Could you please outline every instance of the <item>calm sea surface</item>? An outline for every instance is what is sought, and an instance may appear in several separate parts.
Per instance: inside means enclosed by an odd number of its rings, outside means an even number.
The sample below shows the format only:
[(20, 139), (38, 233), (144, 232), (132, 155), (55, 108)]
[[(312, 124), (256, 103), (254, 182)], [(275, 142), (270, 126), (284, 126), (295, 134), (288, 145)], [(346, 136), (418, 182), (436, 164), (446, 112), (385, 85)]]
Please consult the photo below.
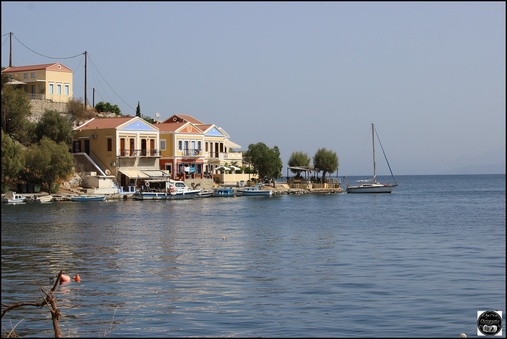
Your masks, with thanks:
[[(265, 197), (212, 198), (183, 201), (113, 201), (98, 203), (61, 202), (49, 204), (2, 205), (1, 303), (41, 301), (40, 287), (50, 289), (49, 277), (61, 270), (70, 275), (79, 273), (82, 280), (57, 287), (56, 298), (62, 314), (61, 325), (65, 337), (455, 337), (464, 331), (470, 337), (477, 337), (476, 320), (478, 310), (502, 310), (504, 315), (503, 334), (505, 338), (506, 290), (506, 175), (444, 176), (398, 176), (398, 188), (393, 194), (369, 195), (338, 194), (322, 195), (288, 195)], [(2, 319), (2, 333), (16, 325), (15, 333), (24, 337), (55, 337), (48, 308), (25, 307), (9, 313)]]

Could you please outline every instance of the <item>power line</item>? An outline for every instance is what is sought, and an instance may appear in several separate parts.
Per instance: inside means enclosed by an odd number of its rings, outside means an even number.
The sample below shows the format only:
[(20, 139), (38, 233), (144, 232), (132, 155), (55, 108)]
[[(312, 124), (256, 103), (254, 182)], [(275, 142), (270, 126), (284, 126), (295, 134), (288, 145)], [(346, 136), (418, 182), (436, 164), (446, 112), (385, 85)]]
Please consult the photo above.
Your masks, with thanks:
[(134, 108), (128, 104), (125, 100), (122, 99), (119, 95), (109, 84), (102, 75), (93, 61), (93, 59), (92, 61), (89, 55), (87, 56), (89, 57), (91, 62), (94, 66), (97, 71), (101, 77), (110, 89), (117, 95), (120, 100), (124, 102), (127, 106), (134, 110)]
[(69, 59), (81, 56), (83, 54), (81, 53), (80, 53), (76, 55), (68, 57), (52, 57), (44, 55), (33, 50), (21, 42), (17, 37), (12, 34), (17, 41), (26, 48), (32, 52), (40, 56), (51, 59)]
[[(12, 33), (7, 33), (2, 36), (7, 36), (11, 34), (20, 44), (30, 51), (40, 56), (51, 59), (70, 59), (82, 56), (83, 54), (84, 53), (80, 53), (76, 55), (68, 57), (51, 57), (35, 51), (27, 46), (22, 42)], [(95, 68), (102, 79), (107, 85), (117, 96), (123, 103), (133, 110), (136, 110), (124, 100), (109, 84), (102, 75), (95, 64), (90, 58), (94, 67)], [(79, 65), (80, 65), (82, 61), (80, 61)], [(89, 54), (88, 52), (88, 57), (90, 57)], [(7, 41), (7, 39), (4, 40)]]

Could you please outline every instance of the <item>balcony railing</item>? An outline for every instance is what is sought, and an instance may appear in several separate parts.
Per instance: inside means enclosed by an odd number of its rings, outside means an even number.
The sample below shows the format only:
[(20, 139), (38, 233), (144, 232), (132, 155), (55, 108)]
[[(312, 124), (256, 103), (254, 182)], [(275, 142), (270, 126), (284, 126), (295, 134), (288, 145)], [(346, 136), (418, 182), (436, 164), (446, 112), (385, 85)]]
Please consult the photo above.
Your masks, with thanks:
[(143, 149), (139, 150), (139, 149), (132, 150), (128, 150), (124, 149), (125, 150), (120, 150), (120, 156), (125, 157), (132, 157), (147, 156), (145, 157), (159, 156), (160, 154), (159, 150), (151, 150)]
[(202, 152), (202, 150), (196, 149), (183, 149), (182, 152), (184, 156), (197, 156), (197, 157), (201, 156)]
[(30, 100), (43, 100), (45, 99), (45, 95), (43, 94), (27, 93), (26, 92), (26, 97)]
[(214, 159), (212, 158), (218, 159), (221, 161), (227, 161), (225, 160), (231, 161), (242, 160), (242, 153), (240, 152), (231, 152), (227, 153), (223, 152), (205, 152), (205, 157), (209, 159)]

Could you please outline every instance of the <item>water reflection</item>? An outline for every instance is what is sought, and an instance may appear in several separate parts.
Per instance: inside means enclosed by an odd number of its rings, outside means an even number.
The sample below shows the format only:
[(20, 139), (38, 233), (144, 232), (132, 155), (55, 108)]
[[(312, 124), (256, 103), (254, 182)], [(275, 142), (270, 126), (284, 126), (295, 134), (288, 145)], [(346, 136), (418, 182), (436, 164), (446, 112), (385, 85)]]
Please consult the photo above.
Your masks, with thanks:
[[(420, 336), (462, 333), (454, 321), (478, 305), (490, 305), (502, 310), (500, 288), (506, 283), (501, 269), (505, 264), (505, 228), (505, 199), (486, 199), (489, 205), (466, 208), (478, 198), (473, 194), (463, 201), (448, 203), (441, 196), (430, 199), (401, 192), (388, 197), (392, 204), (379, 197), (371, 204), (372, 197), (338, 195), (330, 196), (279, 196), (268, 199), (204, 199), (197, 201), (140, 202), (122, 201), (97, 204), (56, 203), (42, 206), (5, 206), (2, 211), (2, 302), (7, 303), (40, 299), (39, 287), (51, 288), (48, 277), (63, 269), (69, 275), (79, 273), (83, 281), (58, 287), (57, 298), (63, 314), (62, 329), (65, 336), (137, 337), (141, 335), (182, 337), (189, 336), (284, 336), (409, 336), (414, 333), (399, 326), (399, 316), (416, 326), (425, 320), (434, 320), (434, 309), (451, 330), (421, 327)], [(23, 336), (54, 336), (48, 311), (25, 309), (8, 317), (14, 322), (23, 321), (16, 333)], [(476, 230), (470, 225), (478, 220), (488, 220), (487, 228), (488, 251), (476, 239)], [(370, 320), (365, 329), (351, 332), (347, 325), (365, 317)], [(442, 213), (428, 214), (428, 211), (451, 210), (452, 220)], [(487, 280), (468, 275), (471, 267)]]

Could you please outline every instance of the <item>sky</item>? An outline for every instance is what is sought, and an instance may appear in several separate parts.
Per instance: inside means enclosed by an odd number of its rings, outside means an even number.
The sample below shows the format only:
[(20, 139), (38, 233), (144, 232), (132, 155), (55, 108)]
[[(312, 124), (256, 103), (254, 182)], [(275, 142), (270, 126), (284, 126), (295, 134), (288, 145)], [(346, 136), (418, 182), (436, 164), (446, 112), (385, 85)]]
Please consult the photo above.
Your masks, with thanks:
[[(469, 174), (505, 174), (506, 154), (506, 2), (112, 2), (43, 2), (1, 1), (2, 68), (9, 65), (11, 31), (13, 66), (60, 62), (74, 71), (74, 97), (84, 99), (85, 55), (86, 50), (87, 99), (91, 103), (108, 102), (119, 107), (124, 115), (134, 115), (139, 101), (142, 115), (163, 120), (175, 114), (186, 114), (223, 128), (244, 152), (252, 144), (260, 142), (280, 150), (285, 176), (287, 163), (293, 152), (304, 152), (311, 158), (321, 148), (336, 152), (340, 166), (334, 176), (373, 175), (371, 124), (374, 124), (394, 175)], [(380, 146), (376, 143), (377, 175), (390, 174)]]

